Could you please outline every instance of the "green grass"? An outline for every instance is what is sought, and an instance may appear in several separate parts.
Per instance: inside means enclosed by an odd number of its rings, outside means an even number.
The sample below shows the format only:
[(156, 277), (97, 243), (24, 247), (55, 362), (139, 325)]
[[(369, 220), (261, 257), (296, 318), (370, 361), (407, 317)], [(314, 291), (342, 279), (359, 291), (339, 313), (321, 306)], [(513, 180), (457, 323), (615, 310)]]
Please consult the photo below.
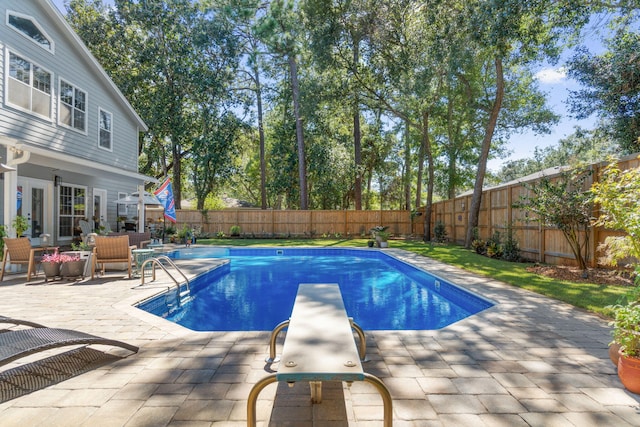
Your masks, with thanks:
[[(417, 241), (394, 240), (390, 242), (390, 247), (402, 249), (458, 267), (480, 275), (485, 276), (562, 301), (598, 314), (609, 316), (610, 312), (605, 307), (616, 303), (630, 289), (622, 286), (601, 285), (593, 283), (562, 281), (528, 272), (525, 268), (531, 264), (521, 263), (515, 263), (498, 260), (479, 255), (472, 251), (456, 245), (434, 245)], [(197, 243), (202, 244), (229, 246), (300, 246), (323, 247), (367, 247), (367, 239), (201, 239)]]

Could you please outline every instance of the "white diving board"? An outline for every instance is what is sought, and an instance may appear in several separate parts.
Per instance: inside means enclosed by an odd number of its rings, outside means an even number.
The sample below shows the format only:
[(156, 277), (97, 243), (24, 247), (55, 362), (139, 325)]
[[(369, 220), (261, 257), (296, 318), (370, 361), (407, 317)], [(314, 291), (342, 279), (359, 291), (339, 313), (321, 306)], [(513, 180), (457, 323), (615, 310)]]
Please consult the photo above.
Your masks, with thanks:
[[(366, 381), (374, 385), (381, 395), (384, 405), (384, 427), (392, 427), (392, 401), (389, 391), (381, 380), (374, 376), (364, 372), (361, 362), (363, 357), (364, 335), (359, 327), (355, 327), (347, 315), (338, 284), (300, 284), (290, 319), (275, 328), (271, 341), (271, 357), (268, 361), (274, 359), (275, 335), (286, 326), (287, 331), (278, 371), (267, 376), (254, 385), (249, 395), (247, 410), (247, 425), (251, 427), (256, 426), (256, 401), (261, 390), (269, 384), (278, 381), (283, 381), (291, 384), (300, 381), (310, 382), (312, 403), (320, 403), (322, 399), (321, 391), (322, 381)], [(361, 337), (361, 350), (356, 346), (352, 328), (356, 328)]]

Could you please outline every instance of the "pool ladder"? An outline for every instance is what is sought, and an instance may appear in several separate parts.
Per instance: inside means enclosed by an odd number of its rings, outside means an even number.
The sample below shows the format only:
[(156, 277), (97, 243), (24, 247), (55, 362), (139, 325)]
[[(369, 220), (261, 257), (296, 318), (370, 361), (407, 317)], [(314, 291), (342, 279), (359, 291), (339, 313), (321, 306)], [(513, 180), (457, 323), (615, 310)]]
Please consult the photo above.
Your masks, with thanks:
[[(173, 281), (176, 287), (176, 295), (179, 306), (184, 298), (188, 298), (190, 295), (190, 285), (189, 280), (186, 276), (176, 265), (170, 258), (165, 255), (159, 255), (145, 260), (140, 267), (141, 275), (141, 285), (144, 285), (145, 281), (145, 276), (144, 272), (147, 264), (151, 264), (152, 276), (152, 281), (156, 280), (156, 266), (162, 269)], [(166, 265), (162, 262), (166, 262), (169, 266), (180, 274), (185, 281), (186, 289), (181, 292), (181, 284), (172, 273), (168, 270)]]

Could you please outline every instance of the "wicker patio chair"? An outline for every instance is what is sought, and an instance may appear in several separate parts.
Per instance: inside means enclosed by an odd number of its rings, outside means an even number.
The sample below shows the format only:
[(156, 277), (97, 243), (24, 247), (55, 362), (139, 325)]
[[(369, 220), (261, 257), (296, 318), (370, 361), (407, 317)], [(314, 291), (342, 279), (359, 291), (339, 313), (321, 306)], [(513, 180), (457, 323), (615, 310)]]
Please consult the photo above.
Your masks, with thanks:
[(92, 257), (91, 278), (94, 279), (96, 266), (100, 264), (102, 268), (102, 274), (105, 274), (105, 264), (122, 263), (127, 263), (128, 267), (128, 277), (132, 278), (132, 250), (137, 247), (129, 244), (129, 237), (125, 235), (119, 236), (96, 236), (95, 241), (95, 246), (93, 250)]
[(5, 248), (2, 263), (2, 271), (0, 274), (0, 281), (2, 281), (5, 273), (6, 264), (24, 264), (28, 265), (27, 277), (27, 281), (29, 281), (32, 275), (37, 275), (36, 264), (40, 263), (41, 255), (37, 255), (37, 253), (41, 253), (46, 250), (58, 250), (54, 247), (43, 248), (35, 247), (37, 248), (32, 247), (29, 239), (25, 237), (15, 238), (11, 238), (3, 237)]

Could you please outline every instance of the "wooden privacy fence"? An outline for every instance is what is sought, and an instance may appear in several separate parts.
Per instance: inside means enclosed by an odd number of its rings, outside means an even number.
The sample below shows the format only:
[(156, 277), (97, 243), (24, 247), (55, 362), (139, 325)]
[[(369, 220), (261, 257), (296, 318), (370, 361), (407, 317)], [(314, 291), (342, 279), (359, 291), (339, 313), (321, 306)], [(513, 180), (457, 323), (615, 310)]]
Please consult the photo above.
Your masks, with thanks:
[[(388, 231), (395, 236), (422, 236), (424, 232), (424, 216), (414, 216), (407, 210), (336, 211), (330, 210), (278, 210), (231, 209), (206, 212), (206, 216), (196, 210), (177, 210), (177, 229), (185, 225), (201, 229), (204, 234), (214, 236), (221, 232), (228, 236), (232, 226), (239, 226), (244, 237), (314, 237), (331, 236), (354, 237), (369, 236), (371, 228), (380, 225), (389, 226)], [(478, 237), (485, 240), (498, 231), (505, 238), (509, 228), (519, 245), (522, 256), (527, 259), (550, 264), (575, 265), (575, 259), (561, 231), (554, 228), (542, 227), (536, 222), (525, 222), (525, 211), (511, 207), (528, 191), (520, 181), (484, 190), (482, 199), (478, 224)], [(464, 244), (472, 195), (466, 194), (453, 199), (434, 203), (430, 220), (432, 234), (437, 221), (444, 223), (448, 240), (460, 244)], [(597, 248), (607, 237), (619, 234), (613, 231), (595, 227), (590, 230), (589, 261), (591, 266), (597, 266)], [(619, 163), (622, 170), (640, 166), (637, 154), (623, 159)], [(594, 172), (588, 185), (599, 178), (599, 172), (607, 163), (599, 163), (590, 166)], [(546, 170), (549, 179), (559, 176), (559, 172), (552, 173)], [(424, 208), (420, 208), (420, 214), (424, 214)]]
[(239, 226), (243, 236), (260, 238), (265, 237), (311, 237), (334, 236), (352, 237), (369, 236), (371, 228), (380, 225), (389, 226), (388, 231), (396, 236), (422, 235), (424, 228), (422, 222), (423, 216), (415, 216), (412, 221), (411, 211), (402, 210), (392, 211), (385, 210), (365, 211), (345, 210), (341, 211), (329, 210), (267, 210), (245, 209), (228, 209), (224, 210), (207, 211), (206, 216), (198, 210), (177, 210), (177, 226), (179, 230), (184, 224), (201, 229), (204, 234), (214, 236), (221, 232), (228, 236), (232, 226)]
[[(528, 260), (557, 265), (576, 265), (575, 257), (561, 231), (555, 228), (544, 227), (533, 221), (526, 222), (526, 212), (512, 207), (514, 203), (520, 200), (520, 196), (526, 196), (528, 191), (521, 182), (514, 182), (485, 190), (483, 193), (478, 221), (478, 238), (485, 240), (493, 235), (496, 231), (500, 233), (503, 239), (507, 237), (508, 227), (519, 244), (521, 255)], [(440, 220), (445, 226), (449, 240), (464, 245), (468, 221), (468, 210), (471, 204), (472, 194), (467, 194), (451, 200), (442, 201), (434, 204), (432, 218), (433, 223)], [(598, 265), (598, 246), (609, 236), (620, 235), (620, 233), (599, 227), (591, 227), (588, 250), (590, 266), (594, 267)], [(619, 165), (622, 170), (637, 167), (640, 163), (636, 154), (620, 160)], [(593, 173), (586, 184), (587, 188), (600, 177), (600, 172), (606, 163), (590, 165)], [(557, 178), (561, 172), (550, 173), (547, 169), (549, 179)], [(593, 217), (598, 217), (598, 212), (594, 211)], [(531, 178), (527, 182), (533, 182), (537, 178)], [(557, 209), (564, 209), (561, 205)]]

